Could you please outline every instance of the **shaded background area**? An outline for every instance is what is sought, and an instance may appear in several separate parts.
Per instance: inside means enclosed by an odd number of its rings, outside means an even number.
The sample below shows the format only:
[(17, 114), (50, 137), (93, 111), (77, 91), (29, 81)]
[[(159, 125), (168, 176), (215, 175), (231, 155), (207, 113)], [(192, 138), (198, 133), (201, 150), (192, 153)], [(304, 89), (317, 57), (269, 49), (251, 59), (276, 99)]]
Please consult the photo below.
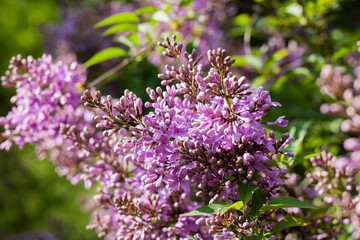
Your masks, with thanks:
[[(82, 185), (72, 186), (66, 179), (58, 177), (51, 162), (37, 160), (32, 146), (27, 146), (23, 151), (14, 148), (9, 152), (0, 151), (0, 239), (8, 240), (57, 239), (97, 239), (96, 232), (88, 231), (84, 228), (89, 222), (90, 215), (82, 211), (80, 202), (83, 197), (90, 194)], [(16, 54), (39, 56), (43, 55), (42, 38), (38, 30), (46, 23), (59, 21), (57, 9), (59, 3), (54, 0), (0, 0), (0, 47), (1, 51), (0, 64), (0, 75), (3, 75), (8, 66), (10, 58)], [(11, 107), (9, 99), (14, 94), (13, 90), (0, 87), (0, 95), (1, 103), (0, 110), (1, 116), (5, 116)]]

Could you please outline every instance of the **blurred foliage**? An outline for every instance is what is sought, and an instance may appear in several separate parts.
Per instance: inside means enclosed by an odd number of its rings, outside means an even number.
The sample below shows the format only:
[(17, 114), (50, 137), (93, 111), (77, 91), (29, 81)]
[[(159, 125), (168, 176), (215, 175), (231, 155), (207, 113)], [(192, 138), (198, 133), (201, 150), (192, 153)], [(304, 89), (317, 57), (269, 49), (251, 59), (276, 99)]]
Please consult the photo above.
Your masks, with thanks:
[[(38, 161), (35, 156), (33, 147), (28, 146), (23, 150), (14, 149), (10, 152), (0, 151), (0, 239), (21, 239), (29, 234), (46, 233), (58, 239), (97, 239), (95, 232), (88, 231), (84, 228), (89, 222), (89, 215), (82, 211), (79, 197), (83, 194), (91, 194), (84, 190), (83, 185), (73, 186), (64, 178), (59, 178), (54, 169), (53, 164), (47, 161)], [(7, 68), (11, 57), (18, 54), (40, 57), (43, 53), (42, 41), (38, 29), (41, 25), (57, 20), (57, 1), (53, 0), (0, 0), (0, 46), (1, 50), (0, 71), (2, 76)], [(0, 88), (0, 97), (2, 101), (0, 112), (3, 117), (10, 109), (9, 97), (13, 95), (13, 90)]]

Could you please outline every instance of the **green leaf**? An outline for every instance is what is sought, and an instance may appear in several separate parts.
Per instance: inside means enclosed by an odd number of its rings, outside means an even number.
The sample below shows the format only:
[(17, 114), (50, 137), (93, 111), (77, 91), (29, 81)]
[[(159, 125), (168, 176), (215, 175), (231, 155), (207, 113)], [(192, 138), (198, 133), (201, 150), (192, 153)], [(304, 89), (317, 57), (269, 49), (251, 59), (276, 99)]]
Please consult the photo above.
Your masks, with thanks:
[(281, 49), (275, 52), (272, 57), (273, 57), (275, 61), (279, 61), (289, 54), (289, 50), (286, 48), (282, 49)]
[(187, 6), (189, 6), (192, 2), (192, 0), (182, 0), (180, 3), (180, 7)]
[(301, 153), (302, 149), (303, 142), (308, 131), (312, 124), (312, 120), (308, 120), (310, 121), (306, 121), (302, 122), (301, 126), (297, 126), (293, 125), (290, 129), (290, 133), (289, 131), (290, 136), (295, 136), (293, 137), (297, 140), (294, 141), (289, 145), (285, 147), (284, 151), (287, 152), (293, 152), (295, 155), (296, 156)]
[(332, 55), (332, 61), (336, 62), (338, 60), (342, 58), (351, 51), (347, 48), (341, 48)]
[(287, 6), (285, 11), (289, 14), (299, 18), (300, 17), (301, 17), (303, 12), (303, 8), (300, 4), (296, 3), (293, 3), (288, 6)]
[(111, 27), (104, 32), (103, 35), (106, 36), (120, 32), (128, 31), (137, 32), (138, 30), (137, 26), (135, 24), (127, 23), (121, 23)]
[(260, 208), (266, 203), (266, 196), (267, 196), (265, 191), (261, 189), (257, 189), (254, 193), (252, 197), (252, 200), (250, 205), (251, 213), (250, 211), (250, 216), (253, 220), (254, 219), (257, 217), (258, 217)]
[(135, 13), (139, 15), (144, 14), (149, 14), (154, 13), (159, 10), (155, 7), (151, 6), (145, 6), (147, 7), (140, 8), (136, 10), (135, 9)]
[(232, 58), (236, 59), (235, 60), (235, 64), (234, 62), (233, 66), (246, 66), (247, 64), (247, 63), (243, 56), (233, 56)]
[(210, 204), (199, 208), (187, 213), (183, 214), (180, 215), (183, 216), (196, 216), (212, 214), (216, 214), (218, 213), (218, 209), (225, 207), (227, 207), (230, 205), (218, 203), (213, 203), (215, 204)]
[(310, 215), (309, 219), (313, 219), (315, 217), (319, 217), (321, 216), (328, 211), (328, 208), (319, 208), (312, 210), (312, 211)]
[(92, 57), (84, 64), (86, 67), (90, 67), (91, 66), (102, 62), (108, 60), (112, 58), (118, 57), (127, 56), (127, 52), (120, 48), (115, 47), (111, 47), (103, 50), (97, 53)]
[(243, 213), (243, 209), (242, 209), (244, 205), (245, 204), (241, 201), (239, 201), (235, 203), (234, 204), (222, 207), (221, 212), (220, 210), (221, 215), (222, 215), (228, 211), (229, 209), (234, 208), (237, 210), (242, 211)]
[(304, 159), (311, 159), (309, 158), (314, 157), (323, 153), (325, 151), (314, 153), (304, 156)]
[(315, 207), (309, 204), (294, 198), (288, 197), (281, 197), (270, 200), (265, 206), (261, 207), (259, 212), (262, 213), (269, 210), (273, 209), (286, 208), (290, 208), (294, 207), (301, 208), (308, 208), (312, 209), (315, 208)]
[(137, 33), (132, 33), (134, 34), (130, 34), (126, 36), (121, 36), (116, 39), (117, 42), (124, 44), (130, 48), (134, 47), (139, 45), (139, 37)]
[(237, 191), (237, 196), (238, 194), (239, 201), (241, 201), (245, 204), (247, 204), (250, 200), (256, 188), (257, 187), (249, 183), (244, 184), (242, 181), (240, 181), (239, 188)]
[(287, 216), (273, 227), (271, 231), (273, 234), (281, 231), (288, 228), (298, 226), (305, 226), (308, 224), (302, 219), (291, 215), (287, 215)]
[(260, 70), (262, 67), (262, 63), (260, 58), (253, 55), (247, 55), (243, 57), (246, 62), (248, 66), (249, 65), (253, 67), (258, 70)]
[(251, 23), (251, 19), (249, 15), (244, 13), (245, 14), (240, 14), (235, 17), (234, 20), (234, 24), (240, 26), (246, 26), (250, 24)]
[(96, 24), (95, 23), (95, 28), (97, 28), (108, 25), (125, 22), (130, 22), (139, 23), (140, 21), (139, 16), (138, 18), (137, 14), (128, 12), (123, 12), (125, 13), (119, 13), (111, 16), (103, 20)]
[(257, 88), (264, 85), (264, 84), (267, 80), (267, 78), (263, 75), (261, 75), (257, 77), (251, 81), (251, 85), (253, 88)]
[(169, 16), (163, 11), (158, 11), (154, 13), (152, 17), (152, 19), (157, 21), (160, 22), (169, 22), (167, 23), (171, 22), (171, 20)]

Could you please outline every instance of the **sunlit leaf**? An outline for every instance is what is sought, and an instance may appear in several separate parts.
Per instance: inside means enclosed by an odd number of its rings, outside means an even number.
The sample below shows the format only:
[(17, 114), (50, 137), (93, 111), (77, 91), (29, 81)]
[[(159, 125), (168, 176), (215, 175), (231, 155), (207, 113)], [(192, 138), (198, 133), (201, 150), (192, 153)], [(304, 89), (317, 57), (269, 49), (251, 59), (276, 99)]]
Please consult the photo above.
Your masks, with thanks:
[(157, 21), (160, 22), (171, 22), (171, 20), (169, 16), (163, 11), (158, 11), (154, 13), (152, 17), (152, 19)]
[(221, 215), (227, 212), (229, 209), (234, 208), (237, 210), (242, 211), (244, 210), (242, 209), (244, 205), (245, 204), (241, 201), (239, 201), (231, 205), (222, 207), (221, 210)]
[(85, 64), (86, 67), (90, 67), (91, 66), (102, 62), (108, 60), (112, 58), (119, 57), (127, 56), (127, 52), (120, 48), (115, 47), (111, 47), (103, 50), (99, 52), (89, 59)]
[(240, 26), (246, 26), (250, 24), (251, 23), (251, 19), (249, 15), (247, 14), (241, 14), (237, 15), (234, 19), (234, 24)]
[(305, 226), (308, 224), (302, 219), (291, 215), (287, 215), (287, 216), (273, 227), (271, 231), (273, 234), (281, 231), (288, 228), (298, 226)]
[(155, 7), (151, 6), (145, 6), (147, 7), (140, 8), (136, 10), (135, 9), (135, 13), (139, 15), (144, 14), (149, 14), (154, 13), (159, 10)]
[(234, 62), (233, 66), (246, 66), (247, 63), (243, 56), (233, 56), (231, 57), (235, 59), (235, 64)]
[(132, 33), (134, 34), (130, 34), (126, 36), (121, 36), (116, 39), (117, 42), (124, 44), (130, 48), (134, 47), (139, 45), (139, 37), (137, 33)]
[(258, 70), (262, 68), (262, 63), (260, 58), (256, 56), (252, 55), (248, 55), (244, 56), (244, 58), (245, 62), (246, 60), (246, 65), (248, 65), (252, 66), (256, 69)]
[(127, 23), (121, 23), (111, 27), (104, 32), (103, 35), (106, 36), (120, 32), (128, 31), (137, 32), (138, 29), (136, 25), (135, 24)]
[(125, 12), (123, 13), (119, 13), (111, 16), (103, 20), (96, 24), (95, 23), (95, 28), (97, 28), (108, 25), (119, 23), (131, 22), (136, 23), (140, 22), (140, 20), (136, 13)]
[(187, 213), (183, 214), (180, 215), (183, 216), (198, 216), (202, 215), (217, 214), (220, 208), (227, 207), (230, 205), (218, 203), (213, 203), (215, 204), (210, 204), (199, 208)]
[(301, 17), (303, 12), (303, 8), (300, 4), (296, 3), (294, 3), (290, 4), (290, 5), (286, 7), (286, 13), (287, 13), (296, 17)]

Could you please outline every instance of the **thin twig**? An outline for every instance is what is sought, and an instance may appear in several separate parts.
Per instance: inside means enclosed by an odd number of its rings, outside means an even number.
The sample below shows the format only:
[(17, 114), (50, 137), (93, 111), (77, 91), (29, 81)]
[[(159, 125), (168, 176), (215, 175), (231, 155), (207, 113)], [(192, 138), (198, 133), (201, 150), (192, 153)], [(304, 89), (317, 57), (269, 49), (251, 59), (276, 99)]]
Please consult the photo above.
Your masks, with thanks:
[(134, 61), (135, 59), (143, 54), (149, 50), (151, 48), (147, 48), (142, 51), (141, 51), (129, 58), (124, 59), (122, 62), (115, 66), (105, 73), (88, 84), (88, 88), (92, 88), (99, 84), (106, 79), (122, 69), (130, 63)]
[(261, 9), (259, 8), (255, 8), (255, 12), (252, 14), (250, 23), (245, 29), (244, 38), (244, 42), (245, 54), (247, 55), (251, 55), (251, 47), (250, 43), (252, 28), (255, 23), (255, 22), (258, 18), (260, 14)]

